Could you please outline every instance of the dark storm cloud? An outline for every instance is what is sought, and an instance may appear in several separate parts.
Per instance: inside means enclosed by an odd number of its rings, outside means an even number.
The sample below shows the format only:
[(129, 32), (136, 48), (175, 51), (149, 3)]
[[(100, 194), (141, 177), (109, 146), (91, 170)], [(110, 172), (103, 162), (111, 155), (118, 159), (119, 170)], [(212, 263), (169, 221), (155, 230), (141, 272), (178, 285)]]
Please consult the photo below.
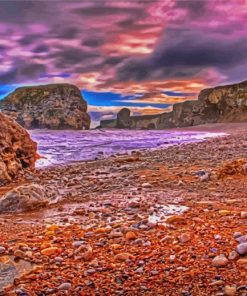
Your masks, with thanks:
[(23, 46), (27, 46), (32, 44), (36, 42), (40, 37), (38, 34), (26, 34), (28, 35), (24, 35), (24, 37), (23, 37), (18, 40), (19, 44)]
[[(235, 80), (234, 76), (240, 79), (246, 77), (245, 71), (247, 46), (246, 41), (246, 5), (239, 3), (243, 0), (214, 1), (198, 0), (115, 0), (68, 0), (34, 0), (0, 0), (0, 78), (7, 83), (25, 83), (31, 81), (35, 83), (48, 83), (64, 77), (59, 74), (69, 73), (71, 82), (84, 84), (88, 87), (97, 88), (106, 86), (110, 89), (115, 87), (119, 91), (120, 81), (134, 80), (133, 89), (138, 81), (187, 78), (192, 81), (196, 79), (201, 71), (209, 68), (219, 76), (229, 80)], [(206, 74), (202, 81), (209, 83)], [(41, 77), (51, 77), (55, 79), (45, 79)]]
[(135, 24), (135, 19), (133, 18), (127, 18), (125, 19), (118, 22), (117, 21), (117, 25), (119, 25), (121, 27), (129, 27)]
[(99, 36), (99, 38), (92, 38), (85, 40), (82, 41), (82, 45), (83, 45), (94, 48), (101, 46), (103, 43), (104, 45), (104, 41), (102, 37), (102, 40)]
[(230, 68), (238, 65), (247, 62), (247, 38), (238, 39), (236, 40), (226, 39), (220, 40), (210, 35), (206, 35), (202, 37), (201, 32), (193, 32), (184, 32), (175, 38), (172, 33), (170, 35), (165, 35), (163, 40), (159, 43), (152, 54), (144, 58), (130, 58), (119, 67), (117, 71), (118, 80), (119, 79), (123, 81), (132, 80), (142, 81), (143, 80), (155, 79), (178, 78), (191, 77), (191, 75), (196, 75), (199, 71), (208, 67), (214, 67), (222, 70), (223, 72)]
[(80, 32), (80, 29), (76, 27), (70, 27), (66, 28), (56, 36), (57, 38), (66, 39), (73, 39), (77, 38)]
[[(87, 17), (92, 16), (102, 16), (117, 15), (132, 14), (139, 15), (137, 16), (145, 15), (145, 11), (140, 9), (140, 7), (120, 7), (111, 5), (110, 7), (109, 2), (104, 3), (96, 2), (96, 5), (93, 5), (89, 7), (85, 7), (81, 8), (80, 7), (72, 9), (72, 12), (76, 14), (82, 15)], [(112, 5), (115, 2), (111, 2)]]
[(1, 54), (7, 50), (8, 48), (8, 46), (2, 45), (0, 45), (0, 54)]
[(95, 52), (91, 51), (85, 51), (81, 49), (72, 47), (65, 47), (60, 50), (53, 53), (50, 57), (54, 57), (56, 66), (60, 69), (64, 69), (67, 67), (71, 66), (75, 66), (81, 63), (90, 58), (95, 58), (99, 56), (99, 54)]
[(30, 22), (31, 21), (36, 21), (38, 16), (39, 19), (47, 19), (50, 11), (49, 7), (48, 2), (44, 1), (33, 1), (25, 0), (27, 1), (11, 0), (1, 0), (0, 3), (0, 20), (9, 23), (25, 24)]
[(34, 53), (42, 53), (49, 52), (49, 47), (47, 45), (43, 44), (36, 46), (33, 50)]
[(38, 78), (45, 73), (46, 69), (45, 65), (41, 64), (33, 63), (29, 63), (22, 60), (16, 60), (15, 63), (15, 67), (12, 68), (8, 71), (4, 73), (0, 74), (0, 80), (2, 84), (7, 83), (14, 83), (12, 84), (18, 83), (26, 79), (28, 81), (31, 79), (36, 79)]
[(207, 0), (177, 0), (176, 5), (177, 9), (178, 8), (186, 9), (191, 17), (196, 17), (196, 18), (200, 17), (208, 12), (207, 10), (208, 8), (207, 4)]
[(127, 56), (118, 56), (116, 57), (106, 57), (103, 64), (105, 65), (109, 65), (112, 66), (117, 65), (127, 58)]
[(234, 40), (226, 40), (228, 39), (221, 40), (209, 35), (202, 38), (202, 32), (197, 32), (193, 31), (182, 35), (179, 41), (179, 35), (177, 40), (171, 38), (170, 42), (166, 42), (166, 38), (158, 45), (153, 54), (153, 59), (155, 63), (160, 63), (161, 66), (197, 66), (202, 67), (206, 66), (227, 67), (240, 63), (247, 59), (247, 38), (245, 38)]
[[(146, 4), (136, 1), (131, 2), (129, 6), (124, 0), (118, 2), (99, 0), (101, 1), (61, 1), (63, 0), (45, 1), (16, 0), (8, 1), (0, 1), (0, 40), (8, 40), (9, 44), (8, 50), (2, 51), (1, 63), (3, 60), (7, 64), (2, 66), (1, 77), (6, 82), (12, 83), (16, 79), (19, 83), (23, 77), (23, 82), (37, 79), (38, 75), (41, 65), (46, 65), (47, 75), (57, 73), (61, 70), (74, 74), (89, 73), (93, 71), (111, 70), (131, 54), (127, 53), (123, 58), (124, 53), (120, 52), (116, 49), (111, 50), (117, 41), (118, 34), (128, 32), (128, 27), (124, 28), (120, 28), (117, 24), (118, 21), (130, 18), (136, 27), (138, 19), (144, 20), (148, 14), (145, 8)], [(34, 72), (18, 60), (22, 60), (27, 59), (33, 67)], [(102, 25), (102, 30), (97, 29)], [(144, 24), (148, 29), (148, 23)]]

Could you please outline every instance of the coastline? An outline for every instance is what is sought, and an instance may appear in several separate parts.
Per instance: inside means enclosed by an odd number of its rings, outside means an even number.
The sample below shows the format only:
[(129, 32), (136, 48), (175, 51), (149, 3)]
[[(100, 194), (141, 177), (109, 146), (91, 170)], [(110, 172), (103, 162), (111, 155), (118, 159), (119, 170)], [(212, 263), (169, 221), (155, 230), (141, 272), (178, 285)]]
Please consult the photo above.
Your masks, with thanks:
[[(115, 295), (116, 291), (123, 295), (200, 295), (223, 295), (227, 286), (241, 288), (233, 295), (242, 295), (245, 291), (243, 287), (246, 283), (246, 265), (237, 263), (240, 257), (229, 259), (226, 265), (219, 268), (212, 266), (212, 261), (215, 256), (223, 254), (228, 258), (230, 253), (236, 249), (237, 243), (234, 237), (234, 233), (246, 234), (246, 218), (241, 218), (241, 212), (245, 212), (247, 208), (246, 192), (247, 188), (246, 174), (228, 174), (227, 169), (222, 177), (201, 181), (196, 172), (202, 171), (213, 173), (224, 171), (225, 162), (246, 158), (247, 136), (247, 123), (237, 124), (218, 124), (179, 129), (174, 131), (190, 131), (226, 132), (227, 136), (209, 139), (205, 141), (168, 147), (150, 151), (138, 151), (129, 155), (123, 155), (92, 161), (39, 169), (33, 173), (29, 173), (10, 187), (26, 182), (32, 182), (59, 189), (63, 199), (62, 203), (28, 214), (0, 215), (0, 245), (4, 245), (10, 255), (16, 248), (22, 250), (24, 258), (40, 266), (23, 276), (7, 289), (7, 295), (17, 295), (13, 292), (23, 284), (30, 295), (53, 288), (55, 295), (64, 295), (58, 288), (64, 281), (71, 284), (70, 291), (76, 295)], [(173, 215), (164, 213), (162, 207), (168, 205), (189, 207), (184, 213), (174, 213), (176, 219), (171, 223), (165, 223), (166, 219)], [(76, 250), (75, 241), (84, 241), (80, 255)], [(50, 255), (41, 253), (44, 247), (56, 250)], [(153, 215), (159, 216), (155, 223), (148, 218)], [(16, 246), (21, 243), (27, 245), (27, 251), (21, 247)], [(48, 230), (50, 224), (56, 224), (55, 230)], [(32, 253), (29, 258), (24, 254), (30, 249)], [(57, 262), (55, 257), (61, 257), (61, 262)]]

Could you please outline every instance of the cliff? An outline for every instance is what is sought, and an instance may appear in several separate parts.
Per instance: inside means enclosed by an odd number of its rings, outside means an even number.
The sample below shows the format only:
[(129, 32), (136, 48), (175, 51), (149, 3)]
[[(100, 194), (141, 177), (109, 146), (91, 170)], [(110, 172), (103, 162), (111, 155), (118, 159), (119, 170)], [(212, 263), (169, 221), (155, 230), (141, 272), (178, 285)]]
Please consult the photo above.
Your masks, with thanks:
[(32, 141), (27, 131), (18, 124), (13, 120), (9, 118), (0, 112), (0, 185), (6, 181), (10, 181), (21, 171), (27, 168), (34, 168), (37, 155), (36, 156), (37, 147), (36, 143)]
[(40, 128), (59, 129), (89, 129), (90, 125), (90, 117), (87, 113), (87, 103), (83, 98), (80, 91), (76, 86), (68, 84), (52, 84), (47, 85), (24, 87), (18, 88), (1, 101), (0, 102), (0, 108), (4, 114), (5, 114), (16, 120), (19, 124), (28, 129)]
[[(121, 110), (118, 115), (118, 118), (114, 120), (103, 120), (100, 124), (102, 128), (119, 128), (142, 129), (159, 129), (179, 127), (193, 126), (202, 124), (222, 122), (240, 122), (247, 121), (247, 81), (241, 83), (216, 87), (202, 90), (199, 95), (197, 100), (178, 103), (173, 105), (173, 111), (155, 115), (134, 116), (130, 116), (130, 112)], [(121, 122), (125, 122), (124, 126)]]

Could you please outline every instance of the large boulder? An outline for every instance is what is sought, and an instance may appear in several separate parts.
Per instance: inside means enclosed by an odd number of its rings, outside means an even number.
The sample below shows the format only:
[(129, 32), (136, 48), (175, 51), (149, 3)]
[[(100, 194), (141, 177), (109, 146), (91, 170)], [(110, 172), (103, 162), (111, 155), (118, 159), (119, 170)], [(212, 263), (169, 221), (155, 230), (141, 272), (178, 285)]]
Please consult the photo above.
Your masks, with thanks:
[(27, 168), (34, 168), (37, 157), (37, 145), (30, 137), (27, 131), (14, 121), (6, 116), (0, 112), (0, 185), (7, 181), (12, 180), (18, 173), (20, 171)]
[(0, 213), (17, 212), (21, 212), (35, 209), (39, 207), (45, 206), (48, 204), (48, 200), (46, 196), (46, 193), (43, 187), (39, 185), (35, 184), (30, 184), (32, 185), (23, 185), (16, 188), (6, 193), (4, 196), (0, 197)]
[(60, 200), (60, 196), (56, 188), (52, 188), (34, 183), (29, 184), (21, 185), (9, 191), (4, 195), (0, 197), (0, 214), (2, 213), (19, 212), (23, 212), (36, 209), (42, 207), (47, 206), (45, 205), (56, 203)]
[(55, 129), (89, 129), (90, 125), (90, 117), (87, 112), (87, 103), (83, 98), (80, 91), (76, 86), (69, 84), (51, 84), (49, 85), (22, 87), (18, 88), (1, 101), (0, 102), (0, 108), (2, 112), (16, 120), (19, 124), (28, 129), (42, 128)]

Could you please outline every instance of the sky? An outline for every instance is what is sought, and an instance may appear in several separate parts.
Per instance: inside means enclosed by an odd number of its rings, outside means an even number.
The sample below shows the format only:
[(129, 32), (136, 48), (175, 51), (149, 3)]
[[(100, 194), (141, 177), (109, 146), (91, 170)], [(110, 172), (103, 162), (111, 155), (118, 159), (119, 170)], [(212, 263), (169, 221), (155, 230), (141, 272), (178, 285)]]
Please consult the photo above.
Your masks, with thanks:
[(247, 79), (247, 0), (116, 0), (65, 1), (61, 0), (26, 1), (0, 0), (0, 98), (4, 96), (19, 86), (54, 83), (72, 83), (78, 86), (87, 102), (93, 121), (112, 118), (123, 107), (129, 107), (133, 114), (153, 114), (171, 110), (173, 103), (196, 98), (201, 89), (221, 84), (235, 83)]

